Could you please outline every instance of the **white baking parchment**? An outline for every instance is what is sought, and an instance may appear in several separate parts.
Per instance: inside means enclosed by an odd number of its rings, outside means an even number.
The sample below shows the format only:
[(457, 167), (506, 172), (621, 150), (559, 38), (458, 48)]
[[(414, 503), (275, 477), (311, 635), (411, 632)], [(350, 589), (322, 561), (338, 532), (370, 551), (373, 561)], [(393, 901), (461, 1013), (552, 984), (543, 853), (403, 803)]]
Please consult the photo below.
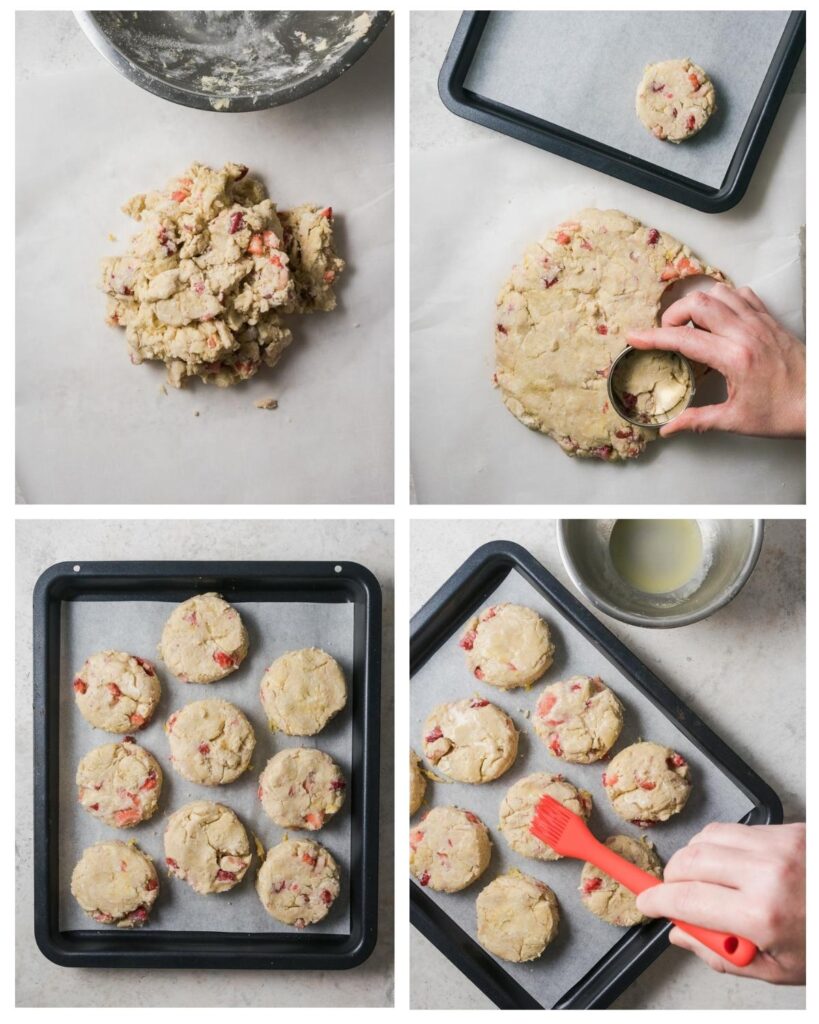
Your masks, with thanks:
[[(17, 217), (16, 324), (17, 471), (20, 498), (27, 503), (199, 503), (390, 502), (393, 494), (393, 29), (388, 25), (367, 53), (338, 80), (306, 98), (275, 109), (249, 113), (218, 113), (185, 108), (151, 95), (119, 75), (84, 38), (69, 12), (24, 12), (17, 15), (16, 202)], [(123, 331), (105, 325), (105, 295), (97, 288), (100, 258), (123, 252), (138, 225), (119, 210), (131, 195), (162, 186), (195, 161), (220, 166), (228, 160), (247, 164), (281, 209), (305, 201), (334, 206), (337, 246), (348, 265), (338, 284), (339, 307), (331, 313), (288, 317), (295, 341), (274, 370), (265, 367), (249, 383), (223, 390), (196, 380), (181, 391), (163, 387), (166, 369), (159, 363), (130, 364)], [(253, 403), (268, 396), (279, 400), (276, 411), (257, 409)]]
[[(605, 144), (629, 156), (639, 158), (717, 189), (721, 185), (787, 22), (789, 11), (703, 11), (507, 11), (491, 13), (465, 81), (466, 89)], [(635, 115), (635, 97), (645, 66), (665, 60), (689, 57), (709, 74), (715, 86), (718, 107), (705, 130), (684, 144), (667, 144), (653, 137)]]
[[(524, 776), (539, 771), (562, 774), (569, 782), (592, 793), (593, 808), (589, 823), (592, 833), (601, 840), (611, 835), (649, 836), (664, 863), (709, 821), (738, 822), (753, 806), (746, 796), (618, 671), (516, 571), (512, 571), (481, 607), (509, 600), (535, 609), (548, 622), (556, 647), (555, 661), (542, 680), (528, 689), (505, 691), (472, 678), (459, 645), (460, 628), (413, 677), (411, 689), (411, 741), (417, 753), (421, 753), (424, 720), (436, 705), (478, 694), (507, 711), (520, 731), (519, 753), (515, 765), (497, 780), (479, 785), (429, 781), (421, 814), (434, 806), (455, 805), (476, 813), (490, 830), (493, 846), (491, 862), (481, 878), (458, 894), (442, 894), (425, 887), (424, 892), (471, 937), (476, 940), (475, 898), (493, 879), (514, 867), (546, 883), (555, 891), (560, 907), (559, 935), (538, 960), (518, 965), (496, 958), (503, 968), (543, 1005), (549, 1007), (592, 968), (626, 932), (603, 922), (583, 907), (578, 891), (582, 863), (573, 859), (546, 862), (524, 857), (511, 850), (498, 828), (500, 804), (508, 789)], [(600, 780), (606, 761), (576, 766), (552, 756), (533, 730), (531, 716), (544, 685), (574, 675), (598, 675), (616, 694), (625, 708), (624, 727), (612, 754), (641, 739), (663, 743), (681, 754), (691, 766), (692, 790), (685, 809), (667, 822), (642, 831), (621, 820), (611, 809)]]
[[(226, 893), (205, 896), (195, 893), (185, 881), (170, 877), (165, 866), (163, 838), (168, 816), (191, 800), (206, 800), (224, 803), (236, 812), (248, 831), (253, 849), (253, 833), (267, 850), (285, 837), (308, 837), (326, 847), (340, 865), (341, 895), (325, 920), (309, 927), (309, 933), (350, 934), (349, 873), (351, 842), (349, 779), (352, 750), (351, 692), (346, 707), (316, 737), (290, 737), (270, 731), (258, 695), (263, 672), (275, 658), (287, 651), (316, 645), (337, 659), (350, 683), (353, 660), (353, 604), (345, 603), (234, 602), (249, 632), (249, 653), (239, 669), (224, 680), (213, 684), (185, 684), (176, 680), (155, 652), (164, 624), (176, 603), (161, 601), (71, 601), (62, 604), (60, 755), (59, 920), (61, 930), (98, 928), (70, 895), (70, 876), (85, 847), (112, 839), (133, 840), (155, 860), (161, 887), (147, 926), (152, 930), (184, 930), (295, 933), (266, 913), (255, 891), (255, 878), (260, 862), (256, 853), (243, 881)], [(108, 827), (79, 807), (74, 779), (78, 762), (89, 750), (123, 738), (91, 727), (76, 708), (71, 681), (89, 654), (106, 649), (124, 650), (153, 661), (163, 689), (160, 704), (150, 724), (134, 734), (136, 741), (150, 751), (161, 764), (164, 778), (159, 808), (153, 818), (128, 830)], [(228, 700), (242, 709), (254, 728), (256, 744), (249, 770), (232, 784), (210, 787), (190, 783), (172, 768), (164, 725), (169, 716), (188, 702), (214, 698)], [(284, 747), (317, 747), (333, 758), (348, 780), (348, 801), (326, 826), (315, 832), (281, 829), (264, 814), (257, 795), (258, 779), (269, 758)]]
[[(626, 465), (568, 458), (551, 438), (526, 428), (508, 412), (492, 383), (495, 298), (527, 246), (584, 207), (617, 208), (676, 236), (738, 285), (754, 287), (773, 314), (800, 338), (804, 338), (802, 246), (805, 199), (805, 96), (786, 94), (745, 199), (734, 209), (717, 216), (698, 212), (544, 151), (468, 123), (446, 111), (418, 86), (413, 107), (415, 146), (412, 157), (412, 472), (415, 501), (428, 503), (802, 503), (805, 498), (805, 443), (716, 433), (697, 435), (688, 433), (650, 443), (644, 455)], [(721, 399), (720, 379), (715, 373), (698, 387), (697, 405)], [(419, 120), (432, 117), (439, 130), (432, 139)]]

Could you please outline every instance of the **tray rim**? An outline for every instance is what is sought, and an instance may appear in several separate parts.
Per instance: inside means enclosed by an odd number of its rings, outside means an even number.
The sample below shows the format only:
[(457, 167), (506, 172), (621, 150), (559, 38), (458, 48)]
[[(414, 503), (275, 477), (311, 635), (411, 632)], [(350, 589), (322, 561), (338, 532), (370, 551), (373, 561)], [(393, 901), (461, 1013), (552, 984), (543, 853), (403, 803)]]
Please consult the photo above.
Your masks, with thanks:
[(463, 11), (438, 76), (438, 94), (446, 107), (460, 117), (708, 214), (725, 212), (738, 204), (746, 193), (782, 100), (806, 41), (806, 11), (791, 11), (756, 99), (722, 183), (718, 188), (711, 187), (642, 159), (633, 157), (588, 137), (471, 92), (463, 87), (465, 79), (490, 15), (507, 11)]
[[(687, 709), (674, 693), (524, 547), (512, 541), (493, 540), (478, 547), (410, 619), (410, 679), (513, 570), (519, 572), (540, 594), (670, 720), (711, 761), (731, 779), (755, 805), (741, 820), (749, 824), (782, 823), (783, 807), (777, 794), (696, 715)], [(546, 1009), (467, 933), (410, 879), (410, 917), (413, 924), (500, 1009)], [(606, 1009), (667, 947), (671, 922), (658, 921), (628, 930), (603, 958), (553, 1005), (551, 1009)], [(686, 722), (681, 722), (676, 712), (684, 708)], [(612, 978), (612, 963), (617, 970)]]
[[(376, 944), (378, 905), (380, 697), (382, 624), (382, 591), (374, 574), (362, 564), (342, 559), (317, 561), (88, 561), (80, 560), (55, 563), (42, 572), (33, 589), (33, 706), (34, 750), (33, 794), (34, 850), (34, 936), (43, 956), (63, 967), (125, 967), (340, 970), (358, 966), (370, 956)], [(121, 580), (131, 586), (142, 581), (149, 588), (161, 584), (172, 602), (174, 592), (202, 592), (211, 584), (229, 594), (249, 584), (259, 588), (276, 580), (300, 587), (322, 583), (333, 601), (354, 603), (354, 637), (361, 630), (361, 663), (357, 668), (361, 708), (360, 812), (358, 826), (360, 861), (357, 873), (350, 872), (350, 934), (255, 933), (98, 929), (60, 931), (55, 886), (59, 854), (50, 836), (58, 818), (57, 801), (47, 788), (59, 778), (59, 760), (49, 753), (49, 744), (57, 741), (59, 724), (48, 712), (50, 658), (49, 628), (59, 627), (59, 602), (79, 596), (76, 585), (103, 590)], [(118, 599), (116, 591), (105, 599)]]

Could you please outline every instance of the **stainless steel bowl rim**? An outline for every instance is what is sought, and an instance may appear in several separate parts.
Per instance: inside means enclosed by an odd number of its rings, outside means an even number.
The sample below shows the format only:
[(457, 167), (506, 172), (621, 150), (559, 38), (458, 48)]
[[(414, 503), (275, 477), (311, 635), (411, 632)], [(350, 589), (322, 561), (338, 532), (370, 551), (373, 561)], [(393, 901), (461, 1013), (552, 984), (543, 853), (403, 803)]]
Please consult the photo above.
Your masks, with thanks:
[(609, 401), (616, 414), (633, 426), (637, 426), (643, 429), (658, 430), (675, 419), (690, 406), (696, 393), (696, 379), (692, 364), (688, 358), (679, 352), (673, 352), (687, 368), (691, 383), (691, 387), (684, 405), (676, 414), (660, 424), (647, 424), (629, 416), (614, 392), (613, 383), (614, 372), (617, 365), (629, 354), (638, 350), (628, 345), (612, 360), (607, 381), (607, 390)]

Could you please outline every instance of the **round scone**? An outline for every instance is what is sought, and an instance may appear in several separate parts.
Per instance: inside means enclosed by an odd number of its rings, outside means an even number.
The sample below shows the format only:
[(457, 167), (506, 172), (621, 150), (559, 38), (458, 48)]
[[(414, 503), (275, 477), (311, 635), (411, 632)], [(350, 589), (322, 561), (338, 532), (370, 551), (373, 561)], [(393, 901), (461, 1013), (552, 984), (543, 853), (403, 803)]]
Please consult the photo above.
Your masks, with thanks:
[(196, 801), (183, 806), (168, 819), (164, 840), (166, 863), (172, 875), (185, 881), (199, 894), (209, 894), (227, 891), (242, 881), (252, 858), (250, 842), (243, 824), (231, 809), (221, 804), (207, 801)]
[(248, 651), (248, 634), (237, 611), (218, 594), (208, 593), (193, 597), (176, 607), (165, 624), (158, 650), (166, 665), (181, 682), (210, 683), (223, 679), (240, 666)]
[(121, 928), (144, 924), (158, 895), (159, 882), (153, 861), (133, 844), (115, 840), (100, 843), (85, 849), (72, 874), (71, 892), (84, 911), (96, 921), (103, 924), (114, 924)]
[(716, 100), (714, 86), (705, 71), (688, 58), (663, 61), (647, 66), (637, 91), (636, 100), (636, 110), (639, 118), (649, 131), (659, 139), (678, 143), (698, 133), (705, 125), (716, 109)]
[(612, 760), (601, 778), (614, 811), (623, 819), (639, 827), (646, 827), (666, 820), (683, 809), (690, 795), (691, 787), (689, 768), (685, 760), (670, 748), (651, 742), (638, 742), (620, 751)]
[(421, 805), (425, 796), (427, 781), (420, 765), (420, 759), (413, 750), (410, 750), (410, 816), (414, 815)]
[(534, 610), (519, 605), (504, 603), (486, 609), (470, 621), (459, 643), (466, 653), (467, 665), (476, 678), (504, 689), (509, 689), (529, 685), (539, 679), (552, 663), (554, 648), (548, 625)]
[(476, 900), (478, 941), (485, 949), (504, 960), (519, 963), (537, 959), (557, 935), (560, 916), (558, 903), (554, 893), (547, 885), (526, 874), (514, 870), (495, 879), (480, 892)]
[(77, 706), (85, 719), (91, 726), (113, 733), (128, 733), (142, 728), (149, 722), (160, 699), (160, 684), (152, 664), (146, 660), (124, 652), (107, 650), (91, 655), (74, 678), (73, 685)]
[(462, 890), (479, 878), (489, 864), (492, 846), (488, 830), (481, 820), (471, 812), (455, 807), (437, 807), (430, 810), (410, 832), (410, 869), (421, 885), (437, 891), (452, 893)]
[(314, 748), (286, 748), (269, 759), (259, 781), (258, 794), (265, 812), (279, 827), (314, 830), (320, 829), (342, 806), (345, 798), (346, 783), (340, 769), (326, 753)]
[(127, 828), (149, 819), (157, 809), (163, 778), (161, 767), (153, 756), (129, 736), (123, 742), (107, 744), (89, 751), (80, 761), (76, 775), (79, 802), (85, 810), (112, 827)]
[(271, 916), (280, 922), (300, 928), (319, 922), (328, 914), (340, 892), (340, 876), (338, 866), (329, 852), (316, 842), (301, 839), (293, 840), (286, 839), (269, 850), (257, 876), (256, 889), (263, 906)]
[(533, 721), (535, 732), (553, 755), (569, 762), (587, 764), (605, 757), (619, 737), (623, 723), (623, 709), (621, 703), (611, 690), (603, 684), (599, 677), (576, 676), (547, 686), (538, 700)]
[(533, 835), (530, 830), (536, 807), (542, 796), (549, 795), (584, 820), (588, 820), (592, 807), (592, 797), (588, 791), (578, 789), (560, 775), (539, 772), (524, 777), (512, 786), (502, 801), (499, 814), (499, 828), (512, 849), (525, 856), (547, 861), (557, 860), (562, 857), (553, 848)]
[(241, 710), (225, 700), (209, 699), (190, 703), (171, 715), (165, 725), (171, 751), (171, 760), (175, 769), (189, 781), (208, 786), (215, 786), (233, 782), (248, 768), (255, 745), (255, 736), (251, 724)]
[(721, 272), (699, 261), (683, 243), (616, 210), (585, 209), (527, 250), (497, 297), (495, 382), (507, 407), (526, 426), (551, 436), (568, 455), (610, 461), (637, 458), (658, 431), (631, 425), (610, 408), (606, 381), (613, 358), (627, 346), (627, 333), (657, 326), (662, 295), (670, 282), (701, 273), (723, 281)]
[(312, 736), (321, 731), (330, 719), (344, 708), (347, 698), (346, 682), (340, 666), (329, 654), (315, 647), (286, 653), (274, 661), (266, 671), (261, 683), (260, 698), (271, 728), (292, 736)]
[[(615, 926), (626, 927), (644, 923), (650, 920), (637, 909), (635, 894), (587, 861), (583, 867), (579, 889), (583, 904), (600, 919)], [(659, 879), (663, 877), (662, 865), (650, 841), (644, 837), (638, 840), (627, 836), (617, 835), (605, 839), (605, 845), (616, 853)]]
[(423, 726), (423, 752), (428, 761), (451, 780), (469, 783), (485, 783), (498, 778), (512, 766), (517, 755), (519, 734), (512, 719), (502, 710), (484, 698), (475, 697), (440, 705), (430, 713)]

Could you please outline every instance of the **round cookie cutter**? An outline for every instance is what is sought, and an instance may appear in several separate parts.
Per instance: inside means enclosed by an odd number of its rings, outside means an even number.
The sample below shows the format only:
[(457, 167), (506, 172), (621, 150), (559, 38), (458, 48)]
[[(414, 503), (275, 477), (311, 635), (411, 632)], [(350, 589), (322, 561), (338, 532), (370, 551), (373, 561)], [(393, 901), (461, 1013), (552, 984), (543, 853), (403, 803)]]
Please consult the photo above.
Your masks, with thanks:
[[(616, 413), (630, 424), (635, 426), (658, 429), (676, 418), (691, 405), (696, 391), (696, 379), (692, 363), (681, 353), (662, 350), (639, 350), (631, 346), (626, 346), (612, 361), (607, 380), (607, 387), (609, 402)], [(629, 406), (615, 389), (614, 383), (616, 370), (624, 363), (647, 351), (654, 354), (664, 355), (679, 362), (687, 373), (689, 383), (685, 398), (668, 414), (663, 414), (664, 418), (646, 421), (645, 414), (636, 413), (633, 406)]]

